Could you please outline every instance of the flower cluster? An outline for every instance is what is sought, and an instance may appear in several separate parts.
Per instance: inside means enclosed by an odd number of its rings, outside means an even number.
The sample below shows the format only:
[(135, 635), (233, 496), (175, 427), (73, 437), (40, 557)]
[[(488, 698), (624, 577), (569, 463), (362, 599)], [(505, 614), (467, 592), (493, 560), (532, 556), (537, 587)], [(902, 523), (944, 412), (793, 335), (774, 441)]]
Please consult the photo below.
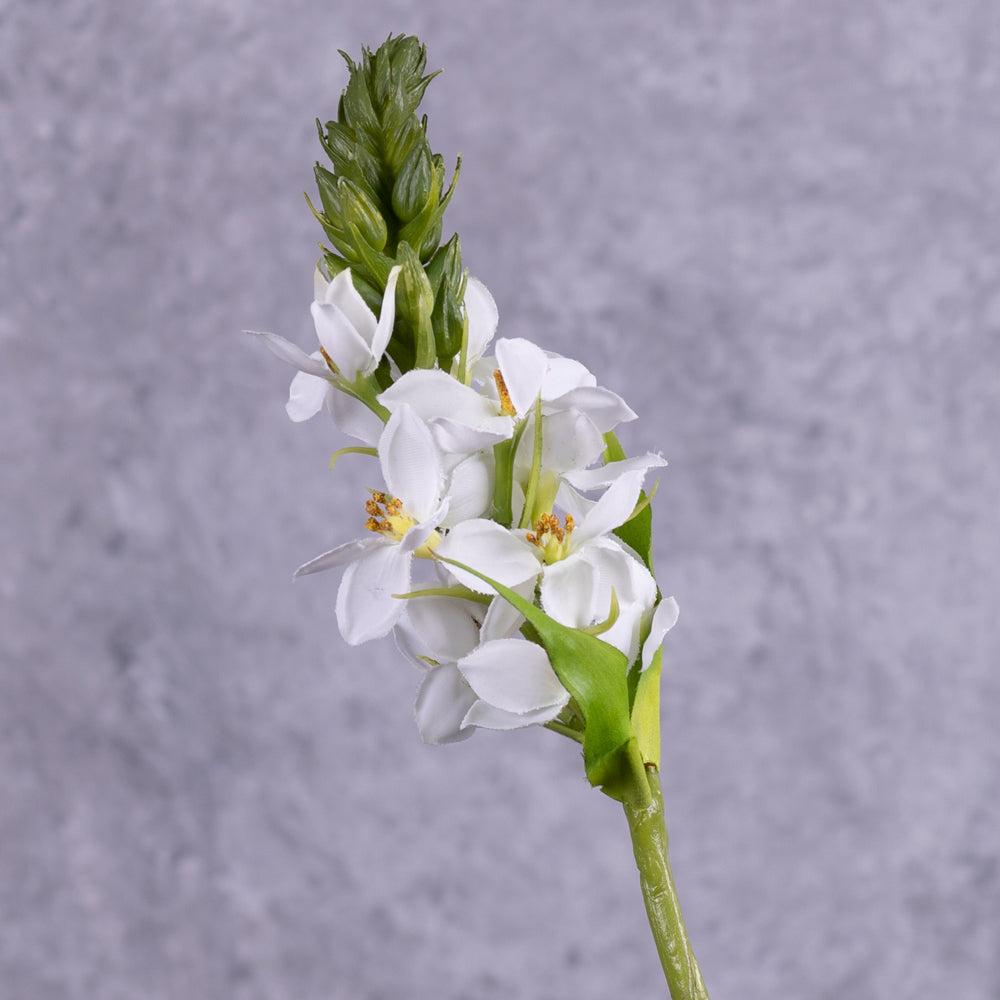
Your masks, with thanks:
[(344, 639), (353, 646), (393, 633), (400, 651), (424, 672), (416, 702), (416, 721), (425, 742), (446, 743), (466, 738), (478, 727), (502, 731), (540, 723), (581, 735), (586, 723), (524, 611), (497, 590), (511, 591), (561, 625), (597, 638), (620, 652), (638, 674), (647, 669), (678, 612), (673, 598), (661, 599), (647, 560), (626, 543), (628, 525), (643, 514), (651, 496), (642, 490), (647, 473), (667, 463), (656, 453), (620, 458), (614, 428), (637, 417), (620, 396), (601, 385), (580, 362), (545, 351), (523, 338), (495, 338), (499, 312), (485, 284), (466, 274), (463, 281), (461, 345), (451, 364), (401, 370), (386, 354), (393, 329), (401, 265), (388, 273), (378, 316), (354, 286), (350, 267), (328, 279), (318, 268), (312, 312), (319, 348), (310, 355), (276, 334), (260, 334), (272, 351), (295, 368), (286, 409), (294, 422), (325, 412), (341, 432), (360, 443), (340, 449), (377, 458), (383, 486), (360, 493), (354, 518), (362, 532), (301, 566), (295, 576), (342, 570), (335, 614)]

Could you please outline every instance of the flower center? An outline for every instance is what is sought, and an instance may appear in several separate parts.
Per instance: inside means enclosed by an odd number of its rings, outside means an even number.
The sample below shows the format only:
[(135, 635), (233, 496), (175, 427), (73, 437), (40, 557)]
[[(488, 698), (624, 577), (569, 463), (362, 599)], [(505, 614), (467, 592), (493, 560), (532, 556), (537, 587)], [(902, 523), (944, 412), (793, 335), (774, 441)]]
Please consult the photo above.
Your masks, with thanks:
[[(381, 491), (371, 490), (369, 499), (365, 501), (364, 509), (368, 516), (365, 526), (367, 530), (383, 535), (395, 542), (401, 541), (408, 531), (417, 524), (417, 520), (405, 510), (401, 499), (387, 494)], [(428, 538), (414, 553), (418, 557), (428, 559), (441, 540), (439, 532), (435, 530)]]
[(560, 561), (569, 554), (570, 538), (576, 524), (571, 514), (567, 514), (561, 525), (558, 516), (551, 513), (543, 513), (538, 519), (533, 532), (527, 534), (527, 540), (541, 549), (544, 562), (550, 564)]
[(512, 402), (509, 392), (502, 375), (499, 369), (493, 371), (493, 377), (498, 393), (500, 401), (500, 411), (502, 415), (512, 416), (516, 416), (517, 412)]

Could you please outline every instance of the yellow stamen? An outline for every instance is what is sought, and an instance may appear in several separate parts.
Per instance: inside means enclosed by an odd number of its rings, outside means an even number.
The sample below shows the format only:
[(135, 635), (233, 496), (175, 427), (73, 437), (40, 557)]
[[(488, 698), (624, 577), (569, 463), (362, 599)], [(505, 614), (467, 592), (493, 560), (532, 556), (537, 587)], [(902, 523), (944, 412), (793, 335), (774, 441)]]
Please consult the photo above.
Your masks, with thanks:
[(324, 348), (320, 346), (320, 353), (329, 368), (333, 374), (338, 375), (340, 374), (339, 370), (337, 366)]
[(557, 515), (547, 512), (539, 516), (532, 532), (526, 535), (527, 541), (541, 549), (544, 561), (549, 564), (562, 560), (569, 554), (570, 536), (575, 526), (574, 518), (567, 514), (561, 524)]
[(501, 415), (516, 416), (517, 412), (512, 402), (509, 392), (499, 368), (493, 372), (493, 376), (499, 396)]

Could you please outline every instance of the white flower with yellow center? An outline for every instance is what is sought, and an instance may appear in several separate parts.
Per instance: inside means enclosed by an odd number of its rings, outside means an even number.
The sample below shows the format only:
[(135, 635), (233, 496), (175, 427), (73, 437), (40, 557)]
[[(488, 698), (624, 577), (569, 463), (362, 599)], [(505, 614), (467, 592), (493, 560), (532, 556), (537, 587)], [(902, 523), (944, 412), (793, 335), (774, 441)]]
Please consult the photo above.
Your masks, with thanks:
[(409, 592), (413, 558), (429, 558), (443, 538), (439, 529), (448, 524), (453, 511), (459, 516), (478, 516), (489, 503), (489, 483), (483, 468), (470, 459), (445, 476), (440, 455), (427, 427), (409, 407), (403, 407), (391, 416), (378, 442), (378, 456), (387, 489), (371, 491), (364, 504), (366, 536), (334, 548), (298, 568), (296, 577), (346, 566), (337, 597), (337, 620), (344, 639), (352, 646), (387, 634), (399, 618), (406, 603), (393, 595)]

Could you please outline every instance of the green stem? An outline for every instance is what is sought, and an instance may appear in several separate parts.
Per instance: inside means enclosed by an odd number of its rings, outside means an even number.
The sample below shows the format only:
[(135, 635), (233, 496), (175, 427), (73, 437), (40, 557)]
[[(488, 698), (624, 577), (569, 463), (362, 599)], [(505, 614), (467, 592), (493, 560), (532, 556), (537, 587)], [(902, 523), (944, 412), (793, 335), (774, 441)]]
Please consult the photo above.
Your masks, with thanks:
[(667, 833), (664, 819), (663, 802), (658, 773), (652, 766), (644, 767), (636, 754), (631, 779), (625, 793), (623, 803), (628, 823), (647, 916), (672, 1000), (708, 1000), (708, 995), (686, 931), (669, 862)]

